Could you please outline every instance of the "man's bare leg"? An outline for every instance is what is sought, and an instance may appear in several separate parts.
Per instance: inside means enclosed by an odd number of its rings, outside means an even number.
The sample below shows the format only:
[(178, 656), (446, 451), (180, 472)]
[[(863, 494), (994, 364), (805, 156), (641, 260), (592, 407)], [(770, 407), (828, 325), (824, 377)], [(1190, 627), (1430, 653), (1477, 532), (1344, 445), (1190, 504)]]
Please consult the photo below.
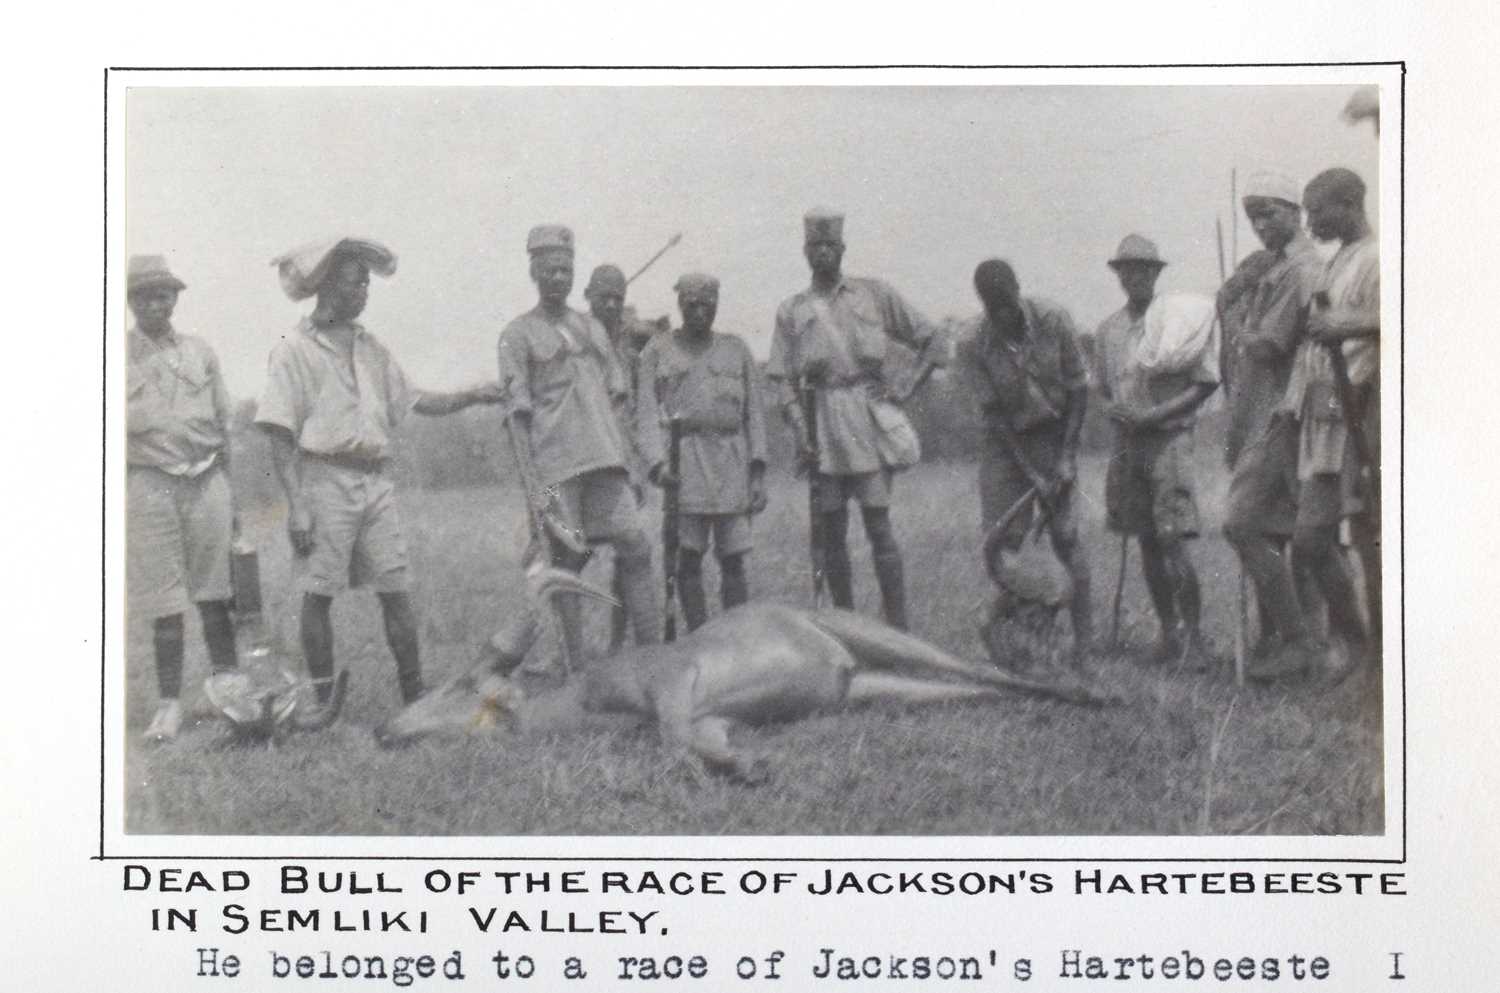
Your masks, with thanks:
[(1155, 656), (1154, 661), (1166, 661), (1180, 653), (1180, 619), (1173, 577), (1169, 570), (1161, 543), (1154, 532), (1145, 531), (1138, 536), (1143, 572), (1147, 586), (1161, 629), (1161, 641)]

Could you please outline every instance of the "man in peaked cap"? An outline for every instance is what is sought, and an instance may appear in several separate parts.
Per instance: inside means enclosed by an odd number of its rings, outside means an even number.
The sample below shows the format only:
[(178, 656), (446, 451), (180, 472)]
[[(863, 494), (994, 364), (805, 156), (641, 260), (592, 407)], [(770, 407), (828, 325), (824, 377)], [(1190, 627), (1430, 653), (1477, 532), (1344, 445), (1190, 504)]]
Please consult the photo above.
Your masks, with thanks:
[(230, 553), (235, 514), (228, 470), (230, 403), (214, 350), (202, 339), (177, 332), (171, 320), (179, 292), (185, 288), (160, 255), (140, 255), (129, 259), (126, 294), (136, 322), (127, 335), (127, 595), (131, 612), (151, 618), (160, 705), (144, 737), (161, 742), (175, 737), (181, 726), (180, 694), (184, 656), (184, 612), (189, 599), (196, 605), (214, 673), (235, 669), (237, 656), (231, 612)]
[[(1041, 482), (1040, 498), (1012, 519), (1001, 539), (1005, 548), (1018, 549), (1035, 516), (1046, 512), (1051, 540), (1072, 581), (1073, 661), (1078, 666), (1093, 638), (1090, 572), (1078, 538), (1075, 490), (1077, 450), (1087, 402), (1087, 374), (1071, 315), (1060, 305), (1038, 297), (1023, 296), (1011, 265), (1000, 258), (981, 261), (974, 274), (974, 287), (985, 310), (957, 348), (955, 366), (982, 413), (985, 428), (979, 473), (982, 527), (986, 532)], [(1009, 620), (1013, 605), (1002, 595), (992, 612), (984, 634), (998, 660), (996, 626)]]
[(1145, 316), (1155, 296), (1155, 283), (1166, 264), (1153, 241), (1133, 233), (1124, 238), (1109, 262), (1126, 296), (1126, 304), (1102, 323), (1095, 335), (1096, 379), (1106, 414), (1116, 425), (1117, 440), (1106, 478), (1107, 524), (1112, 531), (1137, 537), (1147, 585), (1162, 631), (1156, 661), (1183, 661), (1197, 668), (1207, 663), (1207, 650), (1201, 636), (1201, 588), (1186, 543), (1200, 532), (1193, 468), (1193, 429), (1199, 407), (1218, 388), (1219, 350), (1205, 347), (1187, 367), (1169, 371), (1145, 370), (1136, 361), (1145, 331)]
[[(651, 554), (626, 466), (631, 448), (621, 425), (621, 413), (629, 397), (628, 383), (607, 334), (598, 321), (567, 306), (574, 279), (574, 240), (572, 231), (563, 225), (540, 225), (531, 229), (527, 241), (531, 277), (538, 287), (538, 305), (505, 326), (498, 341), (500, 384), (517, 443), (527, 447), (536, 485), (556, 492), (566, 525), (581, 531), (588, 542), (612, 544), (625, 606), (637, 645), (656, 642), (660, 637), (651, 581)], [(581, 605), (570, 595), (555, 601), (569, 660), (576, 665), (584, 661)], [(552, 563), (578, 573), (588, 558), (549, 535)]]
[[(679, 535), (678, 583), (684, 615), (689, 631), (702, 625), (707, 617), (701, 562), (711, 540), (721, 568), (721, 602), (725, 611), (749, 599), (744, 559), (752, 547), (750, 517), (765, 507), (766, 438), (756, 365), (748, 348), (738, 336), (713, 331), (719, 297), (719, 279), (699, 272), (683, 275), (675, 285), (683, 324), (674, 333), (654, 337), (642, 353), (638, 419), (643, 452), (656, 485), (679, 487)], [(680, 477), (673, 477), (665, 461), (663, 434), (673, 420), (681, 433)]]
[(390, 466), (394, 433), (409, 412), (432, 416), (449, 415), (475, 404), (499, 402), (494, 384), (449, 394), (415, 389), (387, 347), (356, 320), (366, 307), (371, 271), (389, 275), (395, 271), (396, 257), (382, 244), (365, 239), (335, 238), (274, 259), (285, 292), (294, 301), (316, 296), (316, 305), (271, 352), (266, 384), (255, 419), (271, 438), (276, 469), (288, 502), (288, 528), (302, 594), (301, 643), (321, 701), (329, 698), (334, 667), (334, 640), (330, 613), (333, 597), (351, 587), (369, 587), (377, 593), (403, 699), (410, 703), (423, 693), (418, 628), (410, 595), (407, 544), (395, 501)]
[(1297, 517), (1297, 427), (1295, 417), (1280, 409), (1298, 348), (1306, 338), (1306, 321), (1315, 283), (1322, 269), (1322, 260), (1302, 229), (1298, 183), (1280, 172), (1260, 171), (1250, 174), (1241, 205), (1264, 250), (1267, 265), (1251, 256), (1219, 292), (1219, 309), (1225, 320), (1229, 414), (1227, 456), (1233, 473), (1223, 529), (1255, 589), (1261, 624), (1261, 637), (1250, 674), (1263, 678), (1276, 673), (1303, 670), (1316, 654), (1294, 584), (1290, 543)]
[[(921, 352), (924, 362), (943, 364), (947, 345), (932, 325), (884, 281), (843, 275), (843, 214), (817, 207), (804, 215), (804, 255), (811, 270), (811, 285), (779, 305), (766, 373), (779, 393), (781, 409), (797, 435), (804, 463), (811, 467), (817, 512), (822, 515), (825, 573), (833, 604), (849, 609), (853, 606), (852, 577), (847, 544), (848, 500), (858, 501), (872, 552), (886, 621), (899, 629), (907, 627), (903, 559), (889, 518), (894, 468), (882, 459), (879, 431), (871, 401), (884, 393), (883, 364), (890, 338)], [(816, 422), (817, 438), (810, 437), (802, 403), (809, 396)]]
[[(584, 292), (591, 314), (605, 330), (628, 385), (628, 399), (621, 408), (621, 425), (627, 447), (627, 470), (639, 503), (642, 497), (646, 468), (638, 450), (635, 416), (640, 348), (631, 329), (627, 327), (628, 312), (625, 304), (628, 285), (623, 271), (615, 265), (605, 263), (594, 268)], [(615, 651), (624, 644), (628, 621), (619, 568), (612, 567), (611, 589), (619, 604), (612, 608), (610, 648)]]

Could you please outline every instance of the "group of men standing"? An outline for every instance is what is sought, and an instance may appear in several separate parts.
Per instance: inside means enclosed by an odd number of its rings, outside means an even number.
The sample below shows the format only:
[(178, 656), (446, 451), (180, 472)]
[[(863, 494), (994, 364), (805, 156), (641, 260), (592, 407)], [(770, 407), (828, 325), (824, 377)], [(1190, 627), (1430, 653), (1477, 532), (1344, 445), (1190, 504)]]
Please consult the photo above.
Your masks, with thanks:
[[(747, 601), (752, 516), (766, 507), (766, 431), (758, 368), (741, 338), (714, 331), (720, 285), (716, 276), (688, 272), (675, 283), (681, 326), (638, 342), (624, 317), (628, 282), (615, 265), (597, 267), (585, 291), (591, 313), (573, 310), (574, 233), (562, 225), (537, 225), (525, 243), (539, 302), (500, 333), (498, 383), (450, 394), (415, 389), (387, 348), (360, 324), (372, 275), (394, 274), (395, 254), (373, 240), (337, 237), (275, 259), (284, 293), (316, 305), (273, 350), (255, 421), (270, 436), (301, 590), (301, 644), (321, 700), (330, 694), (335, 657), (330, 601), (352, 585), (376, 591), (405, 701), (424, 692), (405, 540), (389, 474), (392, 436), (408, 412), (441, 416), (478, 404), (500, 404), (533, 509), (545, 501), (567, 533), (535, 527), (529, 556), (578, 572), (592, 544), (612, 545), (618, 610), (613, 640), (659, 641), (662, 618), (641, 510), (644, 482), (671, 490), (678, 507), (676, 572), (684, 619), (694, 629), (708, 618), (701, 560), (711, 547), (719, 560), (724, 608)], [(1294, 186), (1270, 176), (1248, 190), (1244, 206), (1267, 251), (1248, 258), (1220, 293), (1220, 310), (1236, 319), (1230, 347), (1232, 501), (1226, 530), (1255, 583), (1266, 627), (1278, 642), (1263, 673), (1280, 674), (1309, 659), (1314, 636), (1289, 564), (1292, 546), (1308, 589), (1319, 589), (1335, 632), (1362, 650), (1367, 643), (1337, 547), (1339, 519), (1373, 499), (1352, 455), (1325, 344), (1339, 338), (1354, 388), (1372, 394), (1377, 380), (1378, 262), (1360, 206), (1364, 188), (1347, 170), (1329, 170), (1309, 185), (1305, 200), (1314, 234), (1344, 243), (1326, 272), (1301, 232)], [(834, 606), (853, 607), (853, 579), (847, 543), (850, 499), (859, 505), (887, 623), (907, 627), (904, 566), (890, 517), (894, 475), (916, 456), (900, 443), (910, 433), (883, 375), (891, 340), (917, 351), (924, 370), (946, 362), (946, 337), (885, 282), (843, 274), (843, 215), (819, 208), (804, 216), (804, 250), (812, 282), (778, 307), (766, 375), (809, 478), (818, 570)], [(227, 477), (229, 403), (212, 349), (171, 327), (180, 282), (161, 257), (139, 256), (130, 262), (128, 549), (130, 608), (151, 617), (161, 704), (146, 737), (169, 740), (181, 727), (182, 609), (196, 602), (215, 671), (236, 665), (228, 570), (231, 535), (239, 526)], [(1009, 263), (990, 258), (973, 275), (983, 313), (957, 351), (959, 372), (984, 416), (979, 486), (983, 526), (1004, 520), (1003, 546), (1013, 549), (1033, 526), (1044, 526), (1073, 579), (1074, 658), (1081, 661), (1093, 639), (1089, 569), (1077, 535), (1076, 460), (1091, 376), (1078, 333), (1063, 307), (1023, 294)], [(1185, 542), (1200, 530), (1191, 467), (1194, 414), (1220, 381), (1216, 349), (1162, 375), (1145, 375), (1135, 359), (1163, 261), (1152, 242), (1132, 234), (1111, 260), (1128, 300), (1095, 335), (1093, 377), (1118, 434), (1106, 488), (1109, 527), (1138, 538), (1148, 587), (1162, 626), (1162, 657), (1204, 655), (1198, 583)], [(567, 655), (583, 658), (580, 604), (566, 596), (557, 603)]]
[[(1229, 340), (1231, 419), (1227, 456), (1233, 472), (1225, 530), (1255, 588), (1263, 635), (1252, 674), (1270, 678), (1303, 672), (1323, 658), (1326, 648), (1314, 622), (1319, 603), (1325, 606), (1337, 673), (1378, 657), (1380, 630), (1379, 258), (1377, 241), (1364, 214), (1365, 183), (1350, 170), (1335, 167), (1319, 174), (1302, 189), (1284, 174), (1262, 173), (1252, 177), (1243, 200), (1246, 213), (1265, 250), (1246, 259), (1219, 293), (1219, 306), (1234, 330)], [(1366, 593), (1363, 609), (1340, 547), (1340, 524), (1346, 521), (1361, 562)], [(1313, 237), (1339, 245), (1326, 264), (1301, 227), (1303, 210)]]

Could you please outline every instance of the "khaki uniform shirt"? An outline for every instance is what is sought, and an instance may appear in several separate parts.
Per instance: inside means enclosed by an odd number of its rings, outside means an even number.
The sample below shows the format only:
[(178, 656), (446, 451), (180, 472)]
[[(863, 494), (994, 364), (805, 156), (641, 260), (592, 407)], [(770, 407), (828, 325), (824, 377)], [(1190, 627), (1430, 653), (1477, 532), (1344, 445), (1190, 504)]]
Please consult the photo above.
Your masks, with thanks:
[(753, 463), (766, 461), (766, 439), (763, 409), (755, 363), (748, 348), (738, 336), (714, 333), (705, 349), (687, 345), (680, 331), (653, 338), (641, 355), (637, 422), (641, 428), (641, 449), (648, 464), (665, 463), (669, 419), (677, 418), (682, 426), (679, 474), (681, 512), (693, 514), (741, 514), (749, 511), (749, 469)]
[(986, 314), (975, 318), (956, 351), (956, 370), (980, 408), (988, 426), (998, 422), (1016, 434), (1063, 421), (1071, 392), (1087, 385), (1087, 374), (1071, 317), (1063, 307), (1041, 298), (1023, 298), (1024, 334), (1020, 344), (1013, 344), (992, 326)]
[(301, 450), (314, 454), (379, 459), (389, 457), (394, 432), (420, 396), (411, 388), (401, 368), (384, 345), (357, 323), (352, 323), (352, 351), (343, 349), (337, 335), (317, 326), (309, 315), (303, 317), (294, 333), (281, 341), (271, 352), (266, 383), (255, 417), (258, 424), (279, 426), (290, 432)]
[(215, 353), (204, 340), (170, 331), (158, 342), (134, 327), (128, 333), (127, 376), (127, 460), (130, 465), (152, 467), (177, 476), (197, 476), (209, 468), (228, 444), (228, 428), (231, 416), (230, 403)]
[(555, 322), (538, 307), (510, 322), (501, 333), (498, 346), (500, 384), (509, 414), (531, 414), (532, 463), (539, 485), (550, 486), (592, 470), (626, 466), (629, 450), (616, 405), (626, 403), (627, 383), (604, 327), (589, 315), (569, 309)]
[[(1154, 405), (1180, 394), (1194, 383), (1219, 383), (1218, 350), (1205, 348), (1193, 365), (1184, 370), (1147, 375), (1133, 362), (1144, 333), (1144, 312), (1139, 316), (1133, 315), (1127, 304), (1100, 325), (1095, 337), (1096, 386), (1106, 400), (1147, 405)], [(1154, 430), (1160, 432), (1183, 430), (1195, 424), (1197, 408), (1158, 424)]]
[[(1299, 231), (1252, 288), (1243, 321), (1227, 342), (1230, 361), (1229, 425), (1227, 444), (1232, 459), (1263, 433), (1285, 394), (1297, 350), (1305, 338), (1307, 313), (1316, 283), (1325, 265), (1310, 239)], [(1268, 357), (1252, 356), (1247, 347), (1252, 340), (1272, 345), (1275, 353)]]
[(879, 280), (844, 276), (830, 294), (809, 287), (784, 301), (778, 309), (766, 374), (777, 386), (783, 407), (799, 403), (796, 389), (799, 378), (816, 387), (817, 444), (821, 473), (837, 475), (860, 474), (880, 470), (883, 465), (876, 447), (877, 428), (869, 407), (869, 386), (880, 381), (889, 338), (921, 350), (934, 338), (934, 328), (891, 287)]

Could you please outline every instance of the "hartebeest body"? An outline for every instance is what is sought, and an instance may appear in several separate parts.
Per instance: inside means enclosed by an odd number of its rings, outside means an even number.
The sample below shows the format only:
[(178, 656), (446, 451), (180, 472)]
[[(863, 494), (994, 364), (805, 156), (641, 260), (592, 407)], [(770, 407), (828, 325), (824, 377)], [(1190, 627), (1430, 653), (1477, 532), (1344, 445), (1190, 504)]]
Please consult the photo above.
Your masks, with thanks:
[[(435, 733), (506, 727), (522, 732), (578, 725), (589, 712), (628, 712), (654, 720), (668, 746), (699, 758), (711, 769), (753, 782), (765, 778), (764, 764), (731, 749), (726, 735), (731, 721), (760, 724), (795, 720), (854, 704), (879, 701), (908, 705), (1002, 697), (1002, 690), (1018, 690), (1091, 705), (1107, 702), (1084, 688), (1045, 683), (970, 664), (933, 645), (860, 614), (836, 609), (809, 611), (761, 601), (730, 610), (676, 643), (632, 648), (585, 666), (562, 686), (529, 696), (510, 675), (537, 637), (536, 616), (527, 614), (495, 638), (490, 658), (399, 712), (376, 732), (382, 744), (394, 745)], [(576, 581), (564, 580), (566, 592), (593, 592)]]

